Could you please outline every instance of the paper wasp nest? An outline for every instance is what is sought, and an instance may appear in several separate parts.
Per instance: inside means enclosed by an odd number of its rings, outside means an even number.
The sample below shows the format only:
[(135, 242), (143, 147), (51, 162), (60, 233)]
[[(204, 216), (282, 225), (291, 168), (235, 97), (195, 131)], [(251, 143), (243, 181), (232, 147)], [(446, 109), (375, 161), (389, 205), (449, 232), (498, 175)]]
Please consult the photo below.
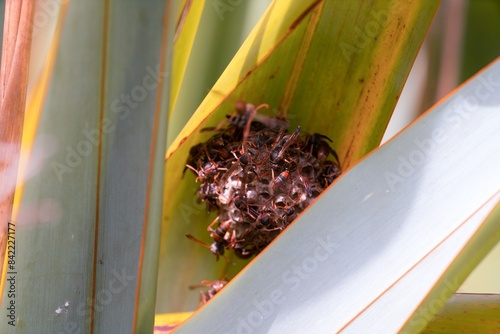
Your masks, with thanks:
[[(237, 112), (229, 118), (228, 126), (222, 127), (223, 123), (213, 129), (215, 133), (207, 142), (201, 143), (191, 148), (186, 167), (194, 172), (200, 185), (197, 195), (200, 201), (206, 203), (210, 210), (215, 210), (218, 214), (217, 219), (207, 228), (214, 241), (210, 246), (206, 245), (219, 258), (226, 250), (233, 250), (238, 257), (247, 258), (259, 253), (283, 230), (327, 187), (341, 174), (336, 154), (328, 144), (329, 138), (319, 134), (303, 134), (300, 127), (289, 131), (286, 120), (257, 114), (257, 110), (265, 105), (257, 107), (239, 102), (236, 106)], [(200, 243), (195, 237), (188, 235), (189, 238)]]

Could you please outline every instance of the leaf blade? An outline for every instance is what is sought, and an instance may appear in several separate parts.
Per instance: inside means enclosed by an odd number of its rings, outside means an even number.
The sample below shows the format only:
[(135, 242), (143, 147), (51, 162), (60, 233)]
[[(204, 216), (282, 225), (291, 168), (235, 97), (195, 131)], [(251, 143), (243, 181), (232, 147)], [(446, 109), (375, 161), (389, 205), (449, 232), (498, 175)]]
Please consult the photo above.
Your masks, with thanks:
[[(263, 252), (216, 296), (206, 307), (200, 310), (177, 330), (178, 333), (198, 331), (202, 328), (217, 328), (221, 331), (245, 327), (262, 331), (275, 331), (304, 330), (316, 332), (341, 330), (364, 311), (381, 295), (385, 294), (393, 285), (482, 206), (500, 192), (500, 177), (495, 170), (500, 160), (490, 153), (500, 150), (500, 138), (493, 135), (500, 124), (500, 101), (497, 94), (491, 93), (479, 98), (476, 92), (489, 88), (487, 78), (493, 83), (500, 75), (500, 61), (497, 61), (393, 139), (350, 169)], [(476, 231), (492, 245), (497, 241), (500, 230), (496, 224), (486, 221), (468, 232), (466, 240), (471, 240)], [(387, 171), (400, 177), (402, 181), (395, 183), (386, 179)], [(215, 323), (215, 314), (222, 314), (231, 320)], [(403, 326), (408, 318), (395, 318), (392, 325)], [(447, 268), (431, 272), (435, 279), (439, 279)], [(476, 102), (471, 113), (466, 101), (473, 97)], [(416, 311), (421, 303), (413, 301), (406, 305)], [(449, 255), (455, 258), (461, 253), (454, 248)], [(377, 318), (370, 317), (366, 327), (375, 324)], [(403, 160), (410, 161), (410, 155), (414, 165), (409, 164), (405, 170)], [(423, 157), (417, 164), (416, 152)], [(398, 305), (406, 301), (398, 297)], [(461, 268), (462, 274), (471, 268)], [(314, 230), (310, 226), (311, 221), (315, 222)], [(370, 277), (369, 285), (365, 277)]]
[(180, 15), (176, 29), (174, 47), (174, 53), (172, 63), (171, 97), (169, 111), (170, 109), (170, 116), (173, 111), (184, 75), (191, 52), (200, 21), (201, 15), (205, 4), (205, 0), (197, 1), (185, 0), (183, 6), (182, 14)]
[[(384, 1), (374, 2), (369, 6), (364, 2), (326, 1), (294, 1), (285, 0), (273, 2), (193, 116), (169, 148), (167, 155), (164, 221), (162, 235), (160, 280), (166, 284), (158, 289), (158, 312), (186, 311), (196, 306), (196, 296), (178, 288), (187, 281), (193, 284), (203, 279), (221, 279), (226, 269), (219, 263), (213, 268), (207, 267), (211, 254), (201, 247), (190, 245), (183, 236), (188, 233), (198, 237), (206, 234), (206, 227), (210, 221), (195, 200), (196, 186), (191, 175), (182, 178), (190, 147), (207, 139), (209, 135), (200, 133), (199, 129), (218, 125), (225, 115), (233, 112), (236, 98), (257, 104), (268, 103), (272, 109), (267, 114), (288, 116), (292, 128), (300, 124), (304, 132), (325, 134), (334, 140), (334, 147), (341, 157), (341, 165), (346, 169), (370, 148), (376, 147), (382, 135), (399, 93), (407, 76), (412, 62), (438, 3), (421, 1), (401, 7), (397, 1), (388, 3)], [(372, 4), (378, 13), (385, 6), (397, 9), (385, 37), (395, 34), (396, 24), (404, 16), (408, 31), (416, 31), (414, 39), (398, 31), (396, 42), (399, 49), (405, 48), (406, 56), (390, 58), (390, 65), (384, 60), (387, 68), (377, 72), (370, 68), (370, 79), (375, 83), (383, 81), (389, 92), (377, 100), (377, 96), (382, 94), (354, 80), (345, 82), (353, 65), (348, 61), (340, 63), (332, 55), (342, 55), (342, 49), (338, 41), (347, 40), (354, 44), (356, 26), (370, 23), (373, 19), (370, 13)], [(382, 52), (385, 56), (389, 52), (380, 45), (384, 43), (379, 41), (376, 48), (362, 48), (357, 64), (365, 62), (364, 69)], [(358, 113), (355, 99), (358, 95), (378, 103), (374, 111), (365, 108), (366, 113)], [(331, 112), (329, 107), (336, 104), (342, 95), (349, 95), (349, 106), (335, 113)], [(190, 260), (178, 265), (172, 256), (177, 253)], [(351, 128), (337, 131), (339, 125), (351, 119), (351, 123), (343, 124)], [(371, 117), (370, 124), (362, 128), (363, 118)], [(170, 269), (183, 274), (181, 276), (169, 277)], [(357, 21), (358, 11), (363, 13), (363, 20)], [(324, 85), (312, 85), (313, 80), (319, 80)], [(333, 98), (330, 90), (338, 91)], [(383, 121), (375, 122), (378, 114)], [(306, 105), (307, 101), (311, 101), (312, 107)]]
[[(27, 1), (6, 1), (1, 57), (0, 88), (0, 118), (2, 126), (0, 132), (0, 183), (3, 188), (0, 193), (0, 219), (3, 224), (11, 221), (12, 217), (13, 204), (20, 156), (28, 81), (28, 76), (32, 34), (31, 28), (33, 23), (34, 9), (34, 3)], [(0, 233), (0, 258), (5, 259), (5, 250), (8, 238), (5, 227)], [(5, 274), (5, 266), (2, 262), (2, 278)]]
[(422, 332), (426, 334), (431, 333), (443, 333), (453, 334), (469, 333), (472, 331), (478, 331), (484, 333), (492, 333), (500, 331), (500, 326), (498, 323), (498, 314), (500, 314), (500, 296), (497, 294), (488, 295), (484, 294), (461, 293), (455, 295), (447, 302), (442, 310), (429, 322), (427, 326)]
[[(99, 1), (71, 2), (68, 13), (35, 141), (34, 154), (45, 154), (42, 168), (24, 188), (16, 234), (18, 241), (17, 268), (21, 274), (17, 278), (17, 325), (14, 329), (20, 332), (61, 332), (72, 328), (84, 332), (116, 332), (151, 331), (154, 324), (154, 302), (162, 195), (163, 176), (166, 129), (158, 129), (161, 121), (166, 123), (168, 108), (159, 108), (168, 104), (168, 82), (161, 84), (168, 58), (160, 59), (169, 46), (163, 30), (169, 22), (164, 1), (137, 2), (124, 6), (118, 1)], [(0, 326), (2, 333), (14, 328), (3, 322)], [(126, 94), (131, 100), (122, 100)], [(155, 67), (162, 62), (164, 67)]]

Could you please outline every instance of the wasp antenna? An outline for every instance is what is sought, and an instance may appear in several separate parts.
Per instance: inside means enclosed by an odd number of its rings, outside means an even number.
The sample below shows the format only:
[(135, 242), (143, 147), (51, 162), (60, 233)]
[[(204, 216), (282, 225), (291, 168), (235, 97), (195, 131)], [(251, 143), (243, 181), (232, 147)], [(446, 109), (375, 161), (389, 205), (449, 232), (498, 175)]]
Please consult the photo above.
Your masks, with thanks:
[(236, 263), (230, 260), (229, 257), (228, 257), (224, 255), (222, 255), (225, 259), (227, 263), (228, 263), (234, 266), (235, 264), (236, 266)]
[(190, 234), (186, 234), (186, 237), (190, 240), (195, 242), (209, 249), (210, 249), (210, 245), (207, 244), (196, 238)]
[(255, 112), (256, 111), (260, 110), (258, 109), (267, 108), (268, 110), (269, 106), (268, 104), (261, 104), (255, 108)]
[(194, 290), (198, 289), (203, 288), (206, 286), (203, 284), (193, 284), (195, 285), (191, 285), (188, 287), (190, 290)]
[(336, 151), (332, 150), (331, 152), (335, 159), (340, 170), (341, 167), (339, 159), (337, 154)]
[(229, 281), (228, 278), (228, 274), (226, 274), (228, 273), (224, 274), (225, 275), (218, 280), (227, 282)]
[(193, 167), (188, 164), (186, 164), (186, 168), (188, 168), (195, 172), (198, 176), (199, 175), (198, 171)]
[(333, 143), (332, 138), (331, 140), (328, 136), (324, 135), (321, 135), (322, 138), (326, 139), (331, 142)]

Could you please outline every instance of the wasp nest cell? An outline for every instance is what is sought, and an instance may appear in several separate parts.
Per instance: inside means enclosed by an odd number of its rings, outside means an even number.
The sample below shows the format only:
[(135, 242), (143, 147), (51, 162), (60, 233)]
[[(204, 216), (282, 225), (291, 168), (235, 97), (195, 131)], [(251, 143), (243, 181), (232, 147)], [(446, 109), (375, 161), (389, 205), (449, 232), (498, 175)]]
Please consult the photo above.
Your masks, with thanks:
[[(331, 139), (321, 134), (303, 134), (300, 127), (288, 132), (288, 124), (285, 120), (257, 114), (258, 107), (249, 104), (237, 103), (237, 112), (228, 118), (228, 125), (223, 128), (221, 124), (214, 129), (215, 133), (208, 141), (192, 147), (186, 167), (194, 172), (200, 185), (197, 195), (200, 201), (206, 203), (209, 209), (217, 212), (217, 219), (207, 228), (214, 241), (208, 248), (218, 257), (231, 248), (239, 258), (247, 258), (259, 253), (283, 230), (327, 187), (341, 174), (336, 154), (328, 143)], [(192, 240), (199, 241), (188, 234)]]

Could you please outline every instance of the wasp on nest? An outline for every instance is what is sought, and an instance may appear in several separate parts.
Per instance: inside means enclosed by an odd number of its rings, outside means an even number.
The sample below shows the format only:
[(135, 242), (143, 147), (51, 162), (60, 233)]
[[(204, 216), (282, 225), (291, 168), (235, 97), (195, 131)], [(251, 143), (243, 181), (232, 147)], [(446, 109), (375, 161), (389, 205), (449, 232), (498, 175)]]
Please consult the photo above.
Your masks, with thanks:
[(234, 113), (212, 130), (216, 132), (210, 139), (191, 148), (186, 167), (196, 173), (196, 181), (201, 183), (197, 193), (199, 201), (206, 203), (209, 209), (217, 211), (217, 217), (207, 228), (214, 243), (207, 245), (188, 234), (188, 238), (207, 247), (219, 258), (227, 250), (233, 250), (239, 258), (248, 258), (259, 253), (284, 229), (324, 190), (341, 174), (337, 155), (328, 143), (329, 137), (320, 134), (302, 135), (300, 126), (290, 133), (287, 120), (257, 114), (258, 109), (269, 106), (264, 104), (257, 106), (238, 102)]

